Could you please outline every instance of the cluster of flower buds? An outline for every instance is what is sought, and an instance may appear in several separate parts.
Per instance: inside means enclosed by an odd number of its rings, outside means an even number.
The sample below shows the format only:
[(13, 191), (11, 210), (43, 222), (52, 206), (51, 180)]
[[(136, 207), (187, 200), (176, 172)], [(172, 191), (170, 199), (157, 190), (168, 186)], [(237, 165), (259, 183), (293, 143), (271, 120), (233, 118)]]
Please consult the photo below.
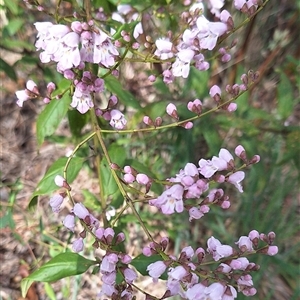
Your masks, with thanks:
[[(229, 208), (230, 204), (228, 196), (225, 196), (223, 189), (212, 189), (207, 195), (197, 206), (191, 206), (185, 201), (189, 199), (198, 199), (209, 189), (209, 185), (211, 181), (219, 183), (228, 183), (233, 184), (240, 192), (244, 192), (241, 183), (245, 176), (244, 172), (236, 169), (233, 157), (229, 151), (223, 148), (220, 151), (218, 156), (213, 156), (211, 160), (201, 159), (199, 160), (198, 167), (192, 163), (187, 163), (185, 167), (174, 177), (168, 179), (169, 185), (166, 186), (166, 190), (159, 196), (155, 199), (150, 200), (148, 204), (155, 206), (161, 210), (163, 214), (172, 214), (175, 212), (180, 213), (187, 209), (189, 212), (190, 220), (200, 218), (209, 211), (209, 205), (213, 203), (218, 205), (225, 209)], [(248, 161), (245, 150), (240, 144), (235, 150), (236, 155), (244, 161), (246, 165), (253, 164), (259, 162), (260, 156), (256, 155)]]
[[(20, 90), (15, 92), (17, 99), (18, 99), (16, 103), (19, 107), (23, 107), (23, 104), (25, 101), (41, 97), (39, 90), (36, 84), (33, 80), (28, 80), (26, 84), (26, 86), (25, 90)], [(52, 93), (56, 88), (55, 84), (53, 82), (49, 82), (47, 86), (47, 91), (45, 96), (43, 100), (46, 104), (50, 102)]]
[(235, 8), (239, 10), (243, 13), (247, 14), (248, 16), (252, 16), (256, 11), (258, 7), (258, 5), (262, 4), (262, 1), (260, 0), (235, 0), (234, 3)]
[[(190, 246), (183, 248), (177, 260), (173, 255), (162, 261), (157, 261), (148, 265), (147, 270), (154, 282), (158, 281), (162, 274), (167, 273), (166, 292), (160, 299), (164, 299), (176, 295), (188, 300), (209, 299), (232, 300), (237, 297), (237, 290), (232, 286), (237, 286), (238, 292), (242, 292), (244, 295), (249, 296), (256, 294), (256, 290), (253, 286), (252, 277), (250, 273), (259, 269), (259, 266), (249, 261), (245, 256), (252, 253), (263, 253), (269, 255), (275, 255), (278, 251), (277, 245), (273, 247), (270, 236), (276, 237), (273, 231), (267, 235), (259, 234), (256, 230), (252, 230), (248, 236), (241, 236), (236, 243), (239, 249), (235, 249), (229, 245), (222, 244), (218, 239), (211, 237), (207, 240), (207, 250), (200, 248), (195, 250)], [(165, 238), (161, 244), (156, 244), (152, 243), (143, 249), (144, 255), (149, 256), (158, 254), (166, 248), (168, 242)], [(211, 258), (216, 262), (222, 261), (214, 270), (207, 270), (205, 266)], [(266, 245), (259, 249), (257, 245), (261, 239)], [(203, 281), (199, 282), (200, 278)]]

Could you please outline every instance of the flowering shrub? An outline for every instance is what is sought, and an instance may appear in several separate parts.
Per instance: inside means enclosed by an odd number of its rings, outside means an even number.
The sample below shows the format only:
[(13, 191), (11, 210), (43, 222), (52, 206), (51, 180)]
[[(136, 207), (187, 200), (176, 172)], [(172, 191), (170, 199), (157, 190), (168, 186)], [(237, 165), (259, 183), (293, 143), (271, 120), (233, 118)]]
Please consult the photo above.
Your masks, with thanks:
[[(264, 8), (268, 1), (233, 1), (232, 10), (243, 16), (243, 21), (237, 25), (230, 11), (223, 9), (224, 1), (206, 1), (183, 1), (175, 7), (181, 10), (180, 15), (172, 14), (178, 24), (173, 33), (166, 28), (151, 34), (146, 29), (161, 9), (166, 12), (174, 8), (168, 2), (156, 3), (154, 7), (140, 5), (134, 1), (116, 6), (115, 1), (107, 2), (105, 7), (97, 6), (98, 2), (83, 1), (83, 7), (72, 1), (74, 12), (71, 16), (60, 13), (59, 6), (54, 9), (41, 5), (36, 1), (25, 1), (30, 9), (35, 9), (53, 17), (52, 21), (33, 23), (38, 34), (35, 44), (41, 63), (54, 65), (61, 78), (61, 82), (49, 82), (45, 90), (29, 78), (24, 90), (16, 92), (17, 106), (22, 107), (34, 99), (42, 99), (46, 106), (37, 120), (37, 141), (40, 146), (47, 137), (52, 135), (69, 110), (76, 113), (69, 123), (71, 133), (80, 132), (85, 125), (90, 130), (76, 146), (68, 157), (60, 159), (52, 165), (34, 191), (31, 202), (35, 203), (37, 196), (53, 193), (49, 200), (53, 213), (59, 215), (66, 201), (73, 207), (64, 218), (63, 224), (66, 230), (73, 232), (76, 238), (72, 242), (72, 252), (62, 252), (22, 281), (22, 288), (24, 297), (32, 281), (49, 282), (85, 272), (92, 266), (97, 267), (103, 282), (98, 295), (104, 299), (134, 299), (135, 291), (143, 292), (146, 299), (164, 299), (177, 295), (185, 299), (236, 299), (238, 291), (248, 297), (256, 294), (251, 273), (259, 270), (259, 265), (248, 260), (249, 255), (257, 254), (273, 256), (279, 251), (274, 244), (275, 232), (263, 233), (251, 228), (232, 245), (224, 244), (212, 235), (205, 244), (194, 247), (186, 245), (177, 256), (169, 253), (170, 237), (156, 239), (149, 228), (149, 220), (143, 219), (137, 207), (137, 203), (154, 213), (166, 216), (182, 214), (182, 220), (201, 222), (214, 206), (226, 211), (232, 205), (227, 191), (233, 186), (242, 194), (246, 168), (253, 168), (261, 160), (259, 155), (249, 156), (242, 144), (234, 148), (235, 158), (227, 148), (222, 148), (210, 159), (198, 156), (198, 162), (183, 163), (177, 174), (169, 174), (167, 179), (162, 179), (137, 163), (125, 164), (125, 159), (109, 148), (110, 136), (138, 133), (151, 133), (181, 126), (185, 131), (193, 130), (195, 121), (207, 115), (222, 111), (230, 114), (238, 110), (238, 99), (257, 82), (259, 74), (250, 70), (242, 75), (239, 82), (225, 85), (225, 89), (215, 83), (205, 92), (211, 104), (207, 105), (197, 98), (188, 102), (184, 111), (190, 115), (182, 118), (182, 111), (172, 102), (165, 106), (166, 115), (162, 113), (155, 118), (147, 114), (141, 116), (138, 124), (133, 125), (131, 108), (141, 108), (122, 87), (122, 66), (128, 62), (138, 62), (146, 65), (153, 64), (160, 67), (150, 69), (148, 80), (151, 85), (159, 81), (168, 87), (177, 81), (184, 81), (191, 75), (191, 71), (206, 72), (211, 68), (214, 62), (227, 63), (231, 60), (231, 52), (237, 42), (226, 43), (237, 30), (249, 22)], [(72, 184), (86, 159), (79, 150), (92, 141), (95, 153), (100, 157), (96, 164), (96, 173), (99, 179), (100, 192), (98, 209), (93, 210), (82, 202), (75, 202)], [(119, 225), (129, 209), (147, 238), (136, 258), (128, 255), (128, 233), (119, 230)], [(137, 281), (139, 275), (149, 275), (156, 283), (161, 277), (166, 283), (164, 293), (158, 298), (139, 288)], [(100, 248), (103, 254), (93, 260), (88, 259), (77, 252), (90, 252)], [(93, 239), (92, 247), (86, 246), (88, 237)], [(108, 3), (116, 10), (111, 9)]]

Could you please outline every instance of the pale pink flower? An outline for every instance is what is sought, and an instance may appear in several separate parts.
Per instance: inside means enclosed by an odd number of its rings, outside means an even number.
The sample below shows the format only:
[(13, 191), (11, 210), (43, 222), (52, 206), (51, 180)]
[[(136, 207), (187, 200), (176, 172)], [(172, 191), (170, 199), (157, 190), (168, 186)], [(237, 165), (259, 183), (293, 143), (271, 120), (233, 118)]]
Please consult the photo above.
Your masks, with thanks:
[(237, 298), (237, 292), (233, 286), (229, 285), (226, 288), (226, 289), (221, 300), (235, 300), (233, 299)]
[(238, 241), (238, 242), (234, 243), (238, 245), (239, 249), (240, 249), (244, 252), (247, 251), (251, 251), (249, 252), (253, 251), (253, 244), (250, 238), (246, 236), (241, 236)]
[(237, 281), (237, 283), (239, 287), (241, 286), (245, 286), (252, 287), (253, 285), (253, 283), (251, 275), (247, 274), (248, 275), (241, 276)]
[(201, 174), (206, 178), (210, 178), (214, 173), (218, 171), (218, 167), (210, 160), (200, 159), (199, 164), (200, 168), (199, 169), (200, 174)]
[(217, 300), (221, 300), (225, 290), (225, 288), (221, 283), (217, 282), (213, 283), (205, 289), (204, 293), (205, 293), (206, 298), (203, 299)]
[(26, 84), (26, 89), (24, 90), (16, 91), (15, 93), (18, 99), (16, 103), (19, 107), (22, 107), (24, 102), (30, 99), (36, 98), (39, 94), (38, 88), (34, 81), (30, 80), (28, 80)]
[(163, 74), (163, 81), (165, 84), (169, 84), (173, 82), (174, 78), (174, 77), (173, 73), (169, 70), (168, 69), (164, 71)]
[(236, 9), (241, 10), (241, 9), (244, 5), (246, 2), (246, 0), (234, 0), (234, 5)]
[(116, 265), (118, 261), (118, 258), (116, 254), (112, 253), (107, 255), (102, 259), (102, 261), (100, 267), (100, 272), (103, 273), (110, 273), (115, 271), (116, 269)]
[(200, 47), (201, 49), (205, 49), (212, 50), (216, 45), (219, 36), (223, 35), (227, 30), (227, 25), (221, 22), (209, 22), (204, 16), (200, 16), (197, 20), (197, 25), (199, 32), (197, 36), (200, 42)]
[(62, 73), (66, 70), (75, 67), (79, 66), (81, 60), (79, 48), (79, 36), (78, 34), (74, 32), (70, 32), (65, 35), (61, 40), (59, 47), (55, 53), (53, 55), (53, 60), (57, 62), (58, 62), (57, 67), (58, 71)]
[(207, 244), (208, 246), (207, 251), (211, 254), (213, 255), (213, 259), (216, 261), (224, 257), (227, 257), (233, 254), (233, 249), (231, 246), (227, 245), (222, 245), (220, 241), (216, 239), (213, 236), (207, 240)]
[(193, 219), (199, 219), (203, 217), (204, 215), (204, 213), (202, 213), (199, 207), (193, 207), (189, 209), (189, 219), (190, 223)]
[(224, 5), (224, 0), (208, 0), (208, 8), (209, 8), (211, 13), (215, 15), (217, 17), (221, 16), (220, 15), (220, 10)]
[(76, 239), (72, 244), (72, 248), (74, 252), (80, 252), (82, 251), (84, 247), (83, 238), (79, 237), (81, 238)]
[(110, 116), (111, 116), (110, 123), (111, 126), (117, 129), (122, 129), (126, 126), (127, 122), (127, 121), (124, 116), (119, 110), (113, 109), (112, 111), (111, 109)]
[(186, 246), (188, 247), (184, 247), (181, 251), (181, 255), (184, 254), (185, 258), (190, 259), (194, 256), (195, 253), (192, 247), (190, 246)]
[(242, 187), (241, 182), (245, 177), (245, 173), (242, 171), (238, 171), (232, 174), (228, 177), (227, 181), (234, 185), (239, 191), (240, 192), (242, 193), (243, 192), (243, 188)]
[(137, 274), (133, 269), (127, 268), (124, 271), (124, 273), (125, 281), (130, 284), (132, 284), (134, 280), (136, 280), (138, 276), (137, 275)]
[(172, 72), (175, 77), (180, 77), (187, 78), (189, 74), (190, 68), (190, 63), (194, 56), (194, 51), (190, 49), (181, 49), (176, 55), (176, 59), (174, 63), (172, 65)]
[(53, 212), (59, 212), (64, 199), (60, 194), (55, 194), (55, 195), (51, 197), (49, 203), (51, 207)]
[(116, 281), (116, 277), (117, 275), (116, 271), (113, 271), (109, 273), (107, 272), (102, 272), (102, 275), (101, 279), (103, 283), (110, 285), (114, 285)]
[(65, 218), (63, 222), (63, 224), (65, 227), (73, 232), (74, 232), (75, 226), (75, 219), (74, 215), (68, 214)]
[(193, 177), (198, 175), (199, 173), (197, 167), (192, 163), (187, 163), (185, 167), (184, 168), (184, 172), (186, 176), (191, 176)]
[(230, 267), (234, 270), (244, 270), (248, 267), (249, 263), (248, 259), (244, 257), (239, 257), (241, 258), (234, 259), (229, 263)]
[(96, 63), (100, 63), (106, 67), (108, 68), (114, 65), (115, 63), (115, 56), (116, 56), (120, 55), (117, 49), (112, 43), (109, 36), (99, 29), (98, 28), (99, 34), (94, 33), (93, 37), (94, 39), (94, 45), (93, 62)]
[(87, 92), (85, 93), (80, 92), (76, 87), (72, 99), (71, 105), (74, 109), (75, 108), (82, 114), (86, 113), (90, 108), (94, 107), (94, 104), (92, 100), (91, 94)]
[(174, 55), (173, 51), (172, 50), (173, 45), (172, 42), (169, 41), (169, 39), (164, 38), (156, 40), (155, 44), (157, 49), (156, 50), (154, 53), (154, 55), (158, 56), (160, 59), (165, 60), (173, 57)]
[(143, 29), (142, 24), (140, 21), (135, 27), (133, 31), (133, 36), (136, 40), (139, 36), (139, 35), (143, 34)]
[(205, 300), (206, 298), (204, 291), (205, 291), (207, 287), (204, 285), (200, 283), (198, 283), (189, 288), (188, 288), (185, 294), (185, 297), (189, 300)]
[(158, 278), (164, 273), (167, 267), (165, 263), (162, 261), (157, 261), (153, 263), (152, 262), (149, 266), (148, 264), (147, 270), (150, 276), (152, 277), (154, 282), (157, 282)]
[(156, 199), (151, 200), (149, 201), (150, 205), (153, 205), (161, 209), (164, 214), (173, 214), (176, 210), (176, 212), (181, 213), (184, 209), (183, 205), (183, 201), (182, 199), (184, 190), (183, 186), (179, 185), (180, 184), (175, 184), (165, 191)]
[(89, 211), (86, 208), (82, 203), (76, 203), (74, 206), (73, 211), (76, 216), (83, 220), (88, 216), (90, 215)]

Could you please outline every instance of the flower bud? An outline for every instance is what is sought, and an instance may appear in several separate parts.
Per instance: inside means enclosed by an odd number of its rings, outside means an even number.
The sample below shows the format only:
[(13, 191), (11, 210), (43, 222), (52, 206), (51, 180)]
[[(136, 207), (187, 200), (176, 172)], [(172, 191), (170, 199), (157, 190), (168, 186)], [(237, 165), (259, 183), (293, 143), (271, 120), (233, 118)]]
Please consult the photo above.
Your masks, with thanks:
[(150, 180), (148, 176), (145, 174), (139, 173), (138, 175), (137, 173), (136, 180), (139, 184), (146, 185), (148, 184)]
[(243, 146), (242, 145), (238, 145), (235, 149), (235, 154), (244, 161), (247, 159), (246, 152)]
[(155, 127), (157, 127), (161, 126), (162, 122), (162, 118), (161, 117), (157, 117), (155, 120)]
[(173, 103), (169, 103), (166, 108), (166, 111), (168, 115), (177, 120), (179, 119), (177, 112), (177, 108), (176, 107)]
[(54, 179), (55, 184), (59, 187), (63, 187), (70, 191), (71, 189), (71, 188), (67, 182), (66, 182), (65, 178), (59, 175), (56, 175)]
[(153, 126), (154, 124), (152, 120), (149, 116), (145, 116), (143, 117), (143, 121), (146, 125), (150, 126)]

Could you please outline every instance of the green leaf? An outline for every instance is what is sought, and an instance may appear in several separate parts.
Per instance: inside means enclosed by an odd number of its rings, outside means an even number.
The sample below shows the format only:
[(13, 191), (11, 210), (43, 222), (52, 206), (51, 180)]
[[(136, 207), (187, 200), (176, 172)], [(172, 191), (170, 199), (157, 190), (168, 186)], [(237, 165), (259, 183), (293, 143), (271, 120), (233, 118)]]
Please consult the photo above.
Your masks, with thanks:
[(51, 282), (56, 281), (63, 278), (80, 274), (84, 273), (90, 266), (98, 264), (100, 262), (89, 260), (83, 257), (76, 253), (66, 252), (67, 253), (62, 253), (55, 257), (35, 271), (30, 275), (26, 278), (21, 281), (21, 289), (23, 297), (25, 297), (30, 286), (34, 281), (45, 282)]
[(13, 36), (24, 24), (24, 19), (19, 18), (15, 18), (15, 19), (10, 20), (8, 24), (5, 26), (3, 30), (6, 30), (10, 36)]
[[(104, 190), (104, 194), (106, 197), (111, 196), (116, 197), (119, 192), (118, 187), (112, 175), (112, 173), (106, 159), (105, 158), (101, 161), (100, 168), (103, 188)], [(121, 166), (123, 165), (125, 161), (126, 153), (124, 147), (118, 145), (114, 143), (109, 147), (108, 151), (111, 161)]]
[(17, 76), (13, 68), (0, 57), (0, 70), (4, 71), (7, 76), (11, 79), (15, 81), (17, 81)]
[(70, 97), (68, 93), (65, 93), (61, 99), (57, 100), (53, 99), (46, 107), (38, 117), (37, 122), (37, 138), (38, 146), (41, 146), (44, 141), (45, 137), (50, 136), (54, 133), (63, 118), (66, 114), (68, 110), (70, 103)]
[(123, 89), (122, 85), (120, 83), (114, 76), (110, 75), (105, 78), (105, 84), (107, 88), (109, 91), (117, 96), (121, 102), (127, 106), (130, 106), (134, 108), (139, 109), (141, 108), (140, 104), (136, 98), (129, 92), (128, 91)]
[(283, 72), (280, 75), (280, 83), (279, 83), (277, 91), (278, 95), (277, 94), (278, 100), (278, 112), (282, 119), (284, 120), (290, 116), (292, 114), (294, 106), (293, 99), (294, 99), (293, 92), (293, 88), (289, 79)]
[(72, 133), (72, 135), (76, 137), (80, 137), (82, 136), (81, 131), (84, 126), (85, 126), (89, 119), (89, 114), (82, 114), (80, 113), (76, 110), (69, 110), (68, 113), (68, 118), (70, 129)]
[(19, 10), (18, 4), (16, 0), (4, 0), (4, 2), (6, 6), (15, 17), (18, 14)]
[(26, 41), (16, 40), (11, 39), (13, 38), (2, 38), (0, 41), (0, 45), (4, 47), (5, 48), (12, 49), (10, 50), (14, 51), (17, 49), (25, 49), (29, 51), (34, 51), (36, 50), (34, 45), (33, 44)]
[[(160, 255), (153, 255), (149, 257), (146, 256), (142, 254), (141, 254), (134, 258), (130, 264), (134, 266), (139, 273), (145, 276), (148, 275), (147, 267), (152, 263), (156, 262), (157, 261), (162, 261), (162, 259)], [(167, 279), (166, 272), (159, 278), (165, 280)]]
[[(29, 203), (29, 207), (35, 206), (37, 202), (37, 196), (41, 195), (48, 194), (59, 188), (54, 184), (54, 179), (56, 175), (63, 175), (63, 171), (68, 159), (69, 158), (63, 157), (54, 162), (40, 181), (31, 198)], [(71, 161), (67, 170), (67, 180), (69, 184), (74, 180), (81, 169), (83, 163), (85, 159), (78, 157), (73, 157)]]
[(123, 24), (122, 24), (118, 22), (115, 23), (118, 23), (117, 29), (118, 28), (116, 32), (113, 36), (113, 40), (114, 39), (116, 40), (121, 38), (121, 32), (123, 31), (127, 32), (131, 32), (133, 31), (135, 26), (140, 22), (138, 21), (132, 21), (134, 22)]

